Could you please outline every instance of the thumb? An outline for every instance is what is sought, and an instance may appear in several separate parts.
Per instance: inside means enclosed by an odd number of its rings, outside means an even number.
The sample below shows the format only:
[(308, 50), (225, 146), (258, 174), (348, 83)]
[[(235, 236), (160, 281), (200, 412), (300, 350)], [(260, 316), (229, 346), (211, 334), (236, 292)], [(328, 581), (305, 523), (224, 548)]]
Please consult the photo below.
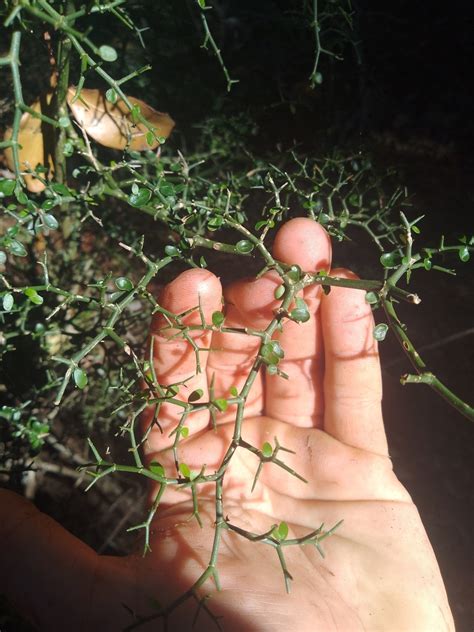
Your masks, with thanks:
[[(31, 503), (22, 497), (4, 489), (0, 489), (0, 591), (22, 615), (40, 630), (56, 631), (67, 629), (71, 631), (76, 630), (109, 629), (97, 627), (99, 602), (104, 617), (115, 611), (119, 613), (130, 622), (129, 616), (120, 604), (127, 601), (123, 588), (133, 584), (134, 577), (126, 558), (101, 558), (89, 547), (63, 528), (50, 517), (42, 513)], [(122, 589), (116, 594), (107, 580), (112, 575)]]

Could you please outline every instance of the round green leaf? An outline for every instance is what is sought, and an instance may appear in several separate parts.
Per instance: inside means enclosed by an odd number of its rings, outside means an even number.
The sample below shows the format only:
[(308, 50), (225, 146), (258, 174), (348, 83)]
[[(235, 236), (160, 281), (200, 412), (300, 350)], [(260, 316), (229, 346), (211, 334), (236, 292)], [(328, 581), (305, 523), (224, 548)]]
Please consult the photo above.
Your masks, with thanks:
[(291, 266), (287, 273), (288, 278), (294, 283), (298, 283), (302, 276), (302, 272), (301, 268), (297, 265), (292, 265), (294, 266)]
[(458, 253), (459, 257), (462, 262), (468, 262), (470, 258), (470, 254), (468, 246), (464, 246), (459, 249)]
[(99, 54), (102, 59), (103, 60), (107, 62), (112, 62), (116, 60), (117, 58), (117, 54), (116, 50), (112, 47), (107, 45), (102, 45), (99, 49)]
[(429, 271), (432, 267), (432, 263), (430, 259), (428, 257), (423, 260), (423, 263), (425, 270)]
[(118, 97), (116, 92), (115, 89), (111, 88), (107, 90), (105, 94), (107, 101), (109, 101), (111, 103), (116, 103)]
[(310, 316), (307, 305), (303, 299), (298, 297), (295, 302), (296, 302), (296, 306), (290, 313), (290, 317), (293, 321), (298, 322), (307, 322), (310, 318)]
[(147, 204), (152, 197), (152, 193), (149, 189), (145, 188), (139, 188), (137, 192), (133, 193), (129, 196), (128, 200), (131, 205), (135, 207), (141, 207)]
[(11, 311), (13, 307), (14, 303), (14, 299), (12, 293), (8, 293), (3, 296), (3, 309), (7, 312)]
[(248, 254), (253, 251), (254, 247), (254, 246), (250, 241), (246, 240), (240, 240), (236, 245), (236, 250), (241, 254)]
[(279, 342), (275, 340), (273, 340), (268, 343), (264, 344), (262, 348), (261, 354), (266, 364), (275, 365), (284, 357), (284, 352)]
[(88, 379), (86, 373), (80, 368), (76, 368), (74, 371), (73, 375), (74, 381), (76, 385), (79, 389), (84, 389), (88, 382)]
[(12, 240), (8, 246), (7, 246), (11, 253), (16, 256), (23, 257), (27, 256), (27, 252), (23, 244), (16, 240)]
[(12, 195), (15, 189), (16, 184), (16, 180), (6, 179), (0, 179), (0, 195), (3, 196), (8, 196)]
[(212, 322), (215, 327), (220, 327), (224, 321), (224, 317), (223, 313), (219, 311), (215, 311), (212, 315)]
[(379, 297), (377, 293), (372, 291), (367, 291), (365, 297), (365, 301), (369, 304), (373, 305), (378, 303), (379, 299)]
[(382, 341), (385, 339), (388, 329), (388, 325), (384, 323), (381, 323), (375, 327), (373, 331), (373, 337), (378, 341)]
[(386, 268), (391, 268), (396, 267), (399, 257), (398, 253), (394, 252), (390, 253), (385, 253), (381, 255), (380, 260), (381, 264)]
[(165, 254), (168, 256), (173, 257), (179, 255), (179, 249), (172, 245), (168, 245), (166, 246), (165, 247)]
[(47, 211), (51, 209), (56, 205), (56, 201), (52, 199), (46, 199), (41, 205), (42, 210)]
[(7, 258), (6, 253), (4, 251), (0, 251), (0, 265), (2, 265), (6, 262)]
[(228, 407), (228, 403), (226, 399), (224, 398), (218, 398), (212, 402), (218, 409), (221, 413), (226, 411)]
[(23, 190), (19, 189), (16, 189), (15, 192), (15, 196), (17, 200), (20, 204), (26, 204), (28, 201), (28, 197)]
[(160, 476), (165, 476), (165, 472), (163, 467), (160, 463), (156, 461), (152, 461), (148, 466), (150, 471), (154, 474)]
[(278, 528), (278, 531), (277, 536), (280, 540), (284, 540), (287, 538), (289, 530), (288, 526), (286, 522), (281, 522)]
[(51, 214), (46, 213), (43, 217), (44, 223), (46, 226), (52, 230), (57, 230), (59, 226), (59, 224), (56, 218)]
[(170, 182), (165, 181), (167, 180), (162, 180), (160, 183), (159, 190), (162, 195), (166, 197), (174, 196), (175, 192), (175, 186)]
[(41, 305), (42, 304), (44, 300), (42, 296), (38, 294), (36, 290), (33, 288), (27, 288), (24, 292), (24, 294), (28, 297), (31, 302), (37, 305)]
[(262, 447), (262, 452), (263, 456), (267, 458), (271, 457), (273, 453), (273, 449), (270, 443), (266, 442), (265, 442)]
[(180, 473), (186, 478), (190, 478), (191, 474), (190, 468), (189, 468), (187, 464), (183, 463), (180, 463), (179, 468)]
[(187, 438), (189, 434), (189, 429), (187, 426), (183, 426), (180, 431), (180, 433), (183, 438)]
[(323, 81), (323, 77), (322, 73), (318, 72), (316, 72), (314, 76), (314, 82), (319, 85), (321, 85)]
[(306, 309), (294, 308), (290, 313), (290, 317), (293, 321), (302, 323), (306, 322), (310, 319), (310, 315), (308, 311)]
[(275, 299), (279, 299), (284, 295), (285, 291), (285, 286), (282, 284), (275, 289), (274, 295)]
[(59, 118), (58, 123), (61, 128), (67, 128), (69, 125), (69, 119), (67, 116), (63, 116)]
[(129, 291), (133, 289), (133, 285), (131, 281), (126, 277), (119, 277), (115, 279), (115, 284), (118, 289), (122, 291)]
[(235, 386), (231, 386), (229, 390), (230, 390), (230, 394), (235, 397), (239, 396), (238, 395), (238, 390)]

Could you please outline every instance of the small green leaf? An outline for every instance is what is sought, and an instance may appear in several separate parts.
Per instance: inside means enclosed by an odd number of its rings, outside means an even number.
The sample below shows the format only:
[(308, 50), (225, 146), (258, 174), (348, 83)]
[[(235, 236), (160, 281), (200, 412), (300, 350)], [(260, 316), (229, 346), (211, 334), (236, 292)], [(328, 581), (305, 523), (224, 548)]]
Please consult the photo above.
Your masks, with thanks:
[(42, 304), (44, 300), (42, 296), (38, 294), (36, 290), (33, 288), (27, 288), (24, 292), (24, 294), (28, 297), (31, 302), (37, 305), (41, 305)]
[(159, 190), (161, 194), (165, 197), (167, 197), (174, 196), (176, 192), (175, 187), (171, 182), (167, 182), (166, 180), (162, 180), (160, 183)]
[(188, 398), (188, 402), (191, 403), (195, 402), (202, 398), (204, 393), (202, 389), (196, 389), (190, 394)]
[(399, 257), (398, 253), (394, 252), (390, 252), (392, 253), (383, 253), (380, 258), (380, 261), (382, 265), (386, 268), (392, 268), (396, 267)]
[(285, 291), (285, 286), (282, 284), (275, 289), (274, 296), (274, 298), (278, 300), (279, 299), (284, 295)]
[(145, 188), (139, 188), (137, 192), (133, 193), (129, 196), (128, 201), (131, 205), (138, 208), (143, 206), (147, 204), (152, 197), (152, 193), (149, 189)]
[(69, 125), (69, 119), (67, 116), (63, 116), (59, 118), (58, 123), (61, 128), (67, 128)]
[(234, 397), (237, 397), (238, 395), (238, 390), (235, 386), (231, 386), (229, 390), (230, 394)]
[(46, 199), (41, 205), (42, 210), (47, 211), (51, 209), (55, 206), (56, 206), (56, 200), (48, 199)]
[(175, 384), (167, 386), (167, 390), (166, 395), (168, 397), (172, 397), (176, 396), (179, 392), (179, 386)]
[(155, 138), (154, 132), (148, 131), (145, 136), (147, 144), (150, 146), (154, 144)]
[(191, 473), (190, 469), (187, 464), (183, 463), (180, 463), (179, 468), (180, 473), (186, 478), (190, 478), (191, 477)]
[(134, 104), (131, 109), (130, 113), (133, 123), (137, 123), (138, 122), (141, 111), (140, 107), (138, 104)]
[(44, 213), (43, 220), (45, 225), (52, 230), (57, 230), (59, 226), (59, 224), (56, 218), (51, 214), (46, 213), (45, 215)]
[(377, 293), (372, 291), (368, 291), (365, 296), (365, 300), (368, 304), (373, 305), (378, 303), (379, 299), (379, 297)]
[(11, 311), (13, 307), (14, 303), (14, 298), (12, 294), (8, 293), (3, 296), (3, 309), (7, 312)]
[(423, 263), (425, 270), (430, 271), (432, 267), (432, 263), (430, 259), (428, 257), (423, 260)]
[(254, 246), (250, 241), (246, 240), (240, 240), (236, 245), (236, 251), (242, 254), (248, 254), (253, 251), (254, 247)]
[(130, 279), (126, 277), (119, 277), (115, 279), (115, 284), (118, 289), (122, 291), (129, 291), (133, 289), (133, 285)]
[(226, 411), (228, 407), (228, 403), (226, 399), (224, 398), (218, 398), (212, 402), (218, 409), (221, 413)]
[(17, 200), (20, 204), (26, 204), (28, 201), (28, 197), (23, 190), (19, 189), (16, 189), (15, 192), (15, 196)]
[(266, 442), (265, 442), (262, 447), (262, 452), (263, 456), (267, 458), (271, 457), (273, 453), (273, 449), (270, 443)]
[(166, 246), (165, 247), (165, 253), (166, 255), (171, 257), (178, 256), (179, 254), (179, 249), (172, 245), (168, 245)]
[(70, 195), (73, 193), (72, 192), (66, 185), (61, 182), (53, 182), (51, 185), (51, 189), (56, 193), (59, 195)]
[(222, 217), (220, 216), (214, 216), (208, 220), (208, 228), (213, 231), (216, 230), (221, 227), (224, 221)]
[(414, 225), (411, 228), (412, 231), (416, 234), (420, 234), (421, 232), (420, 228), (418, 226)]
[(215, 327), (220, 327), (224, 321), (224, 317), (223, 313), (219, 311), (215, 311), (212, 315), (212, 322)]
[(295, 302), (297, 306), (291, 311), (289, 315), (292, 320), (296, 322), (300, 322), (302, 323), (307, 322), (310, 318), (310, 316), (307, 305), (302, 298), (296, 298)]
[(319, 215), (318, 220), (320, 224), (325, 225), (329, 223), (331, 219), (329, 215), (323, 212), (322, 211)]
[(284, 358), (284, 352), (280, 344), (277, 340), (273, 340), (268, 343), (264, 344), (261, 351), (261, 354), (266, 364), (274, 365), (278, 364), (280, 360)]
[(297, 265), (292, 265), (294, 266), (291, 266), (287, 273), (288, 278), (289, 278), (292, 283), (296, 283), (299, 282), (302, 276), (302, 272), (301, 268)]
[(107, 45), (102, 45), (99, 49), (99, 54), (102, 59), (103, 60), (107, 62), (112, 62), (116, 60), (118, 55), (117, 54), (116, 50), (112, 47)]
[(322, 73), (318, 72), (316, 72), (314, 76), (314, 82), (319, 85), (321, 85), (323, 81), (323, 77)]
[(23, 257), (27, 256), (27, 252), (25, 248), (22, 243), (16, 240), (12, 240), (8, 245), (7, 247), (13, 255), (21, 257)]
[(154, 474), (160, 476), (165, 476), (165, 471), (163, 467), (160, 463), (156, 461), (152, 461), (149, 465), (149, 470)]
[(180, 431), (180, 433), (183, 438), (187, 438), (189, 434), (189, 428), (185, 426), (183, 426)]
[(74, 381), (76, 385), (79, 389), (84, 389), (88, 382), (88, 379), (86, 373), (80, 368), (76, 368), (74, 371), (73, 375)]
[(206, 9), (207, 8), (206, 5), (206, 0), (198, 0), (199, 7), (202, 9)]
[(15, 189), (16, 184), (16, 180), (6, 179), (0, 179), (0, 196), (4, 196), (6, 197), (12, 195)]
[(278, 531), (277, 536), (279, 540), (284, 540), (287, 538), (289, 530), (288, 526), (286, 522), (281, 522), (278, 528)]
[(460, 248), (458, 252), (459, 257), (462, 262), (466, 262), (469, 261), (470, 257), (470, 252), (468, 246), (463, 246), (465, 247)]
[(6, 253), (4, 251), (0, 251), (0, 265), (2, 265), (6, 263), (7, 259)]
[(108, 101), (113, 104), (117, 102), (118, 96), (115, 90), (116, 89), (111, 88), (107, 90), (105, 94), (107, 101)]
[(385, 339), (388, 329), (388, 325), (384, 323), (381, 323), (375, 327), (373, 331), (373, 337), (378, 341), (382, 341)]

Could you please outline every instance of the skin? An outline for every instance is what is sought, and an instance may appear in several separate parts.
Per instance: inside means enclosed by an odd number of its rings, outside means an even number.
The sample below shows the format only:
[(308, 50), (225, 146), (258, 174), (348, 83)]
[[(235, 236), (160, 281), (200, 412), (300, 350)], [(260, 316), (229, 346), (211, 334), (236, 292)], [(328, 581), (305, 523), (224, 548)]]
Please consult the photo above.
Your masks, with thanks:
[[(225, 530), (218, 561), (221, 591), (209, 579), (199, 593), (212, 595), (207, 603), (225, 631), (333, 631), (384, 630), (399, 632), (455, 630), (438, 565), (416, 507), (393, 472), (381, 414), (381, 373), (371, 311), (361, 290), (335, 288), (325, 297), (316, 286), (303, 291), (312, 316), (306, 324), (286, 323), (279, 338), (286, 355), (280, 366), (291, 378), (259, 376), (250, 392), (242, 438), (260, 448), (266, 440), (274, 446), (274, 437), (296, 454), (280, 453), (281, 458), (309, 481), (304, 484), (273, 464), (265, 464), (253, 494), (250, 490), (259, 459), (239, 447), (224, 480), (224, 513), (233, 524), (260, 534), (284, 519), (290, 527), (289, 537), (301, 537), (324, 522), (328, 529), (343, 518), (343, 524), (323, 544), (325, 559), (311, 546), (285, 548), (287, 566), (294, 579), (288, 596), (275, 549), (263, 544), (250, 542)], [(188, 493), (167, 489), (151, 535), (152, 552), (145, 556), (101, 557), (24, 499), (0, 489), (0, 590), (42, 630), (83, 630), (119, 631), (134, 620), (123, 604), (143, 616), (154, 612), (153, 598), (165, 605), (185, 591), (207, 566), (214, 529), (214, 485), (200, 488), (200, 510), (204, 528), (188, 518), (193, 510)], [(191, 379), (179, 394), (184, 400), (194, 388), (202, 388), (206, 402), (209, 381), (214, 373), (216, 396), (228, 396), (231, 385), (242, 386), (257, 348), (254, 339), (239, 334), (196, 333), (198, 346), (213, 349), (202, 353), (203, 372)], [(309, 271), (330, 268), (331, 244), (325, 231), (310, 219), (297, 218), (282, 226), (275, 240), (274, 257)], [(205, 462), (207, 474), (216, 470), (232, 438), (234, 409), (218, 417), (217, 431), (210, 429), (207, 411), (193, 414), (187, 422), (190, 433), (180, 449), (180, 460), (196, 470)], [(273, 296), (278, 280), (271, 273), (260, 279), (239, 281), (225, 291), (226, 325), (264, 328), (277, 304)], [(159, 302), (170, 311), (180, 313), (200, 302), (207, 321), (222, 305), (221, 282), (207, 270), (189, 270), (166, 287)], [(189, 342), (171, 337), (160, 316), (155, 316), (152, 326), (156, 374), (162, 385), (195, 375), (195, 357)], [(167, 436), (178, 420), (177, 407), (166, 403), (160, 414), (163, 434), (154, 426), (145, 448), (147, 459), (162, 462), (170, 476), (175, 474)], [(190, 600), (169, 616), (168, 630), (191, 630), (197, 602)], [(211, 630), (215, 627), (206, 612), (200, 612), (195, 630)], [(159, 620), (137, 629), (160, 630)], [(332, 269), (332, 274), (355, 278), (351, 272)], [(152, 418), (149, 410), (141, 419), (144, 430)]]

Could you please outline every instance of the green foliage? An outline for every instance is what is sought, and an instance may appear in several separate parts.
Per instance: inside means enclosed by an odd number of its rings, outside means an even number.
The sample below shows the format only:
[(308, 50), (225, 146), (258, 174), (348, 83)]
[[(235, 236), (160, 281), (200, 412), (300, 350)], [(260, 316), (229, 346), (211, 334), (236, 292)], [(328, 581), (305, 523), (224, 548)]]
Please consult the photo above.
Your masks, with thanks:
[[(11, 48), (0, 60), (0, 71), (12, 74), (12, 134), (0, 147), (13, 152), (11, 177), (0, 179), (1, 228), (0, 239), (1, 357), (32, 369), (15, 387), (3, 388), (4, 405), (0, 410), (3, 467), (8, 470), (17, 459), (27, 468), (30, 457), (43, 447), (48, 434), (54, 437), (58, 412), (70, 420), (78, 435), (92, 435), (108, 441), (116, 434), (126, 446), (127, 460), (114, 459), (88, 442), (94, 459), (91, 487), (114, 471), (132, 472), (157, 481), (161, 489), (145, 521), (136, 527), (145, 531), (145, 549), (149, 546), (150, 525), (166, 488), (178, 484), (192, 488), (195, 518), (199, 521), (199, 484), (213, 484), (222, 491), (227, 468), (237, 448), (247, 450), (260, 460), (253, 485), (268, 462), (302, 481), (301, 476), (286, 465), (278, 439), (259, 447), (248, 444), (241, 438), (245, 404), (256, 375), (262, 368), (279, 379), (288, 378), (279, 366), (286, 350), (273, 337), (287, 319), (304, 324), (311, 317), (301, 292), (310, 285), (354, 287), (365, 291), (367, 303), (385, 315), (372, 334), (379, 342), (392, 332), (410, 359), (417, 375), (404, 377), (406, 382), (424, 381), (471, 420), (474, 411), (426, 369), (396, 311), (400, 301), (416, 304), (420, 298), (410, 289), (417, 270), (451, 272), (441, 264), (445, 258), (467, 263), (474, 247), (473, 238), (463, 237), (457, 243), (429, 245), (422, 242), (422, 218), (407, 217), (408, 198), (391, 173), (379, 173), (367, 156), (354, 157), (336, 149), (317, 157), (295, 150), (268, 156), (251, 145), (259, 126), (246, 112), (229, 115), (218, 107), (200, 120), (192, 147), (163, 145), (159, 156), (149, 148), (163, 139), (123, 90), (138, 87), (158, 106), (141, 47), (140, 6), (122, 2), (80, 4), (31, 0), (24, 3), (4, 2), (6, 36)], [(279, 306), (266, 329), (246, 332), (261, 341), (245, 385), (229, 389), (232, 401), (198, 389), (188, 392), (186, 383), (161, 385), (154, 374), (152, 350), (145, 340), (151, 315), (161, 313), (175, 334), (192, 345), (200, 369), (200, 349), (191, 334), (197, 330), (239, 331), (226, 326), (225, 315), (219, 311), (212, 313), (212, 324), (185, 325), (182, 316), (170, 314), (160, 305), (151, 284), (167, 282), (180, 268), (211, 266), (217, 273), (227, 257), (239, 268), (247, 260), (281, 277), (274, 294)], [(312, 217), (342, 246), (361, 230), (368, 237), (381, 264), (374, 279), (351, 280), (334, 277), (328, 271), (308, 272), (273, 259), (268, 246), (279, 224), (295, 215)], [(123, 100), (136, 125), (142, 125), (148, 147), (138, 152), (127, 142), (125, 150), (106, 149), (73, 122), (66, 98), (68, 85), (76, 86), (75, 99), (80, 102), (82, 88), (99, 86), (109, 104)], [(213, 422), (219, 413), (235, 411), (233, 442), (216, 473), (194, 472), (180, 460), (180, 441), (189, 437), (188, 415), (195, 410), (208, 410)], [(351, 12), (347, 1), (321, 3), (306, 3), (301, 20), (314, 37), (314, 63), (308, 74), (311, 86), (324, 88), (327, 73), (323, 58), (339, 58), (350, 40)], [(43, 85), (44, 94), (55, 87), (49, 114), (32, 114), (22, 95), (26, 63), (19, 64), (22, 47), (34, 31), (43, 32), (47, 28), (54, 32), (52, 45), (59, 73), (56, 86)], [(166, 472), (160, 463), (142, 463), (137, 419), (147, 406), (156, 410), (152, 424), (160, 425), (160, 405), (171, 401), (180, 411), (172, 435), (175, 472)], [(26, 111), (51, 127), (54, 143), (54, 174), (44, 165), (22, 165), (18, 151), (21, 117)], [(332, 533), (319, 527), (300, 539), (289, 540), (286, 521), (256, 535), (229, 523), (222, 513), (215, 526), (276, 547), (287, 586), (288, 578), (282, 547), (315, 544)], [(203, 41), (223, 74), (228, 89), (239, 90), (210, 28), (217, 17), (210, 3), (196, 0), (194, 16), (200, 25), (198, 45)], [(178, 2), (161, 7), (165, 25), (181, 26)], [(99, 29), (98, 14), (110, 21), (117, 20), (115, 32)], [(37, 193), (26, 186), (34, 172), (44, 187)], [(339, 19), (343, 25), (336, 38), (332, 27)], [(120, 34), (134, 44), (122, 48)], [(191, 90), (186, 98), (199, 99)]]

